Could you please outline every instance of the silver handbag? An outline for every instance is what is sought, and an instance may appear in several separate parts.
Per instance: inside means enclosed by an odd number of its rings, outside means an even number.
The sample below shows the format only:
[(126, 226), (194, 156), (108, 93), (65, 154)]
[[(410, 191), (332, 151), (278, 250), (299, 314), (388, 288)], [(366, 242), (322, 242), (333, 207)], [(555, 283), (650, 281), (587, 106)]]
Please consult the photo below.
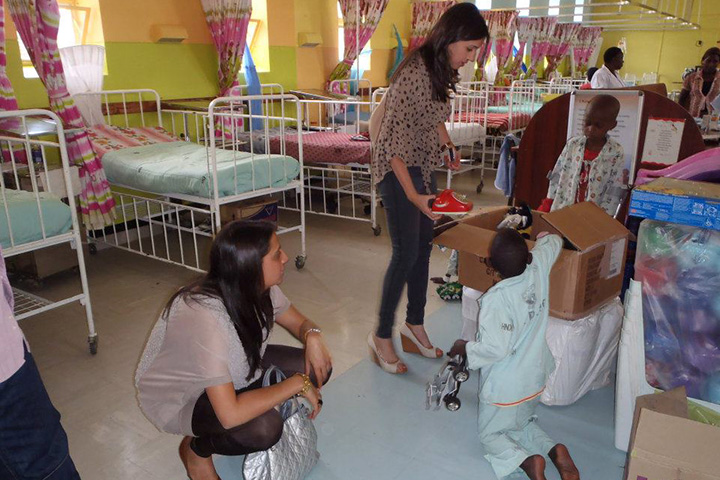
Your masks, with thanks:
[[(296, 397), (292, 397), (279, 406), (279, 411), (284, 421), (283, 431), (280, 440), (268, 450), (253, 453), (246, 455), (243, 466), (243, 475), (245, 480), (303, 480), (315, 465), (320, 457), (317, 448), (317, 433), (313, 424), (309, 417), (309, 408)], [(263, 380), (263, 387), (270, 386), (271, 374), (275, 374), (275, 383), (283, 380), (285, 376), (277, 367), (271, 366), (265, 373)]]

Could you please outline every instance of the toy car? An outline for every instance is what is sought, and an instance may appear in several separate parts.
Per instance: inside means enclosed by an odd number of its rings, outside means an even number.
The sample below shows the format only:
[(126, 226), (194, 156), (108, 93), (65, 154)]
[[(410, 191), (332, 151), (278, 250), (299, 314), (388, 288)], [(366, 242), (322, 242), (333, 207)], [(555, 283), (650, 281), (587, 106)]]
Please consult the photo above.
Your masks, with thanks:
[(432, 409), (438, 410), (442, 402), (449, 411), (457, 411), (461, 406), (461, 402), (457, 396), (459, 392), (461, 383), (465, 382), (469, 377), (469, 372), (466, 363), (466, 357), (458, 355), (445, 362), (437, 374), (431, 381), (427, 383), (426, 392), (426, 410)]

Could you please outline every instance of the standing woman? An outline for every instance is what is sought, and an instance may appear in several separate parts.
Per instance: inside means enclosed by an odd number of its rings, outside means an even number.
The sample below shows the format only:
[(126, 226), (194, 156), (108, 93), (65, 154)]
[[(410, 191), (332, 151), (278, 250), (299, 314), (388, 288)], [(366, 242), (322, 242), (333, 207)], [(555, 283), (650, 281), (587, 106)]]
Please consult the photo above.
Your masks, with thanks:
[[(293, 306), (277, 285), (282, 282), (287, 256), (282, 249), (273, 225), (266, 222), (235, 221), (228, 224), (219, 233), (211, 246), (209, 271), (200, 280), (181, 289), (169, 301), (151, 333), (136, 373), (136, 383), (141, 410), (156, 427), (164, 432), (183, 435), (179, 453), (191, 480), (218, 479), (210, 455), (240, 455), (268, 449), (278, 442), (282, 433), (283, 419), (275, 407), (296, 394), (304, 396), (313, 406), (313, 419), (323, 406), (319, 388), (331, 375), (331, 359), (319, 329)], [(305, 349), (268, 344), (268, 338), (275, 322), (303, 342)], [(267, 387), (262, 387), (263, 373), (271, 365), (275, 365), (287, 376), (286, 380)]]
[(392, 244), (392, 257), (384, 278), (377, 330), (367, 338), (372, 360), (388, 373), (404, 373), (408, 370), (396, 353), (391, 339), (396, 309), (406, 284), (408, 301), (406, 320), (401, 328), (402, 350), (438, 359), (444, 353), (432, 345), (423, 326), (433, 228), (433, 222), (438, 216), (433, 214), (429, 205), (436, 191), (434, 171), (443, 162), (454, 171), (460, 167), (456, 149), (450, 140), (445, 124), (451, 112), (450, 96), (458, 80), (458, 69), (475, 58), (488, 36), (487, 27), (477, 8), (471, 3), (462, 3), (452, 7), (445, 12), (431, 31), (424, 44), (410, 53), (393, 76), (385, 101), (385, 112), (373, 150), (372, 164), (374, 181), (378, 186), (385, 210)]
[(680, 105), (687, 109), (693, 117), (701, 117), (711, 111), (710, 105), (720, 93), (720, 73), (717, 66), (720, 62), (720, 48), (716, 47), (712, 47), (705, 52), (702, 58), (702, 64), (701, 68), (687, 76), (684, 81), (679, 100)]

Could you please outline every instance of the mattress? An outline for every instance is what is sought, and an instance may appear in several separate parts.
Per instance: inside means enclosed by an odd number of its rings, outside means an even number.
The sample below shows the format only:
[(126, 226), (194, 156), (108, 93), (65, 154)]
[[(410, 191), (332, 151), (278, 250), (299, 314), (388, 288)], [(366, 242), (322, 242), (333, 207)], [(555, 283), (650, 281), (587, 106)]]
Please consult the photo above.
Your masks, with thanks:
[(446, 128), (453, 144), (458, 145), (471, 145), (478, 141), (481, 141), (485, 135), (485, 128), (478, 123), (450, 122), (446, 122)]
[[(153, 193), (168, 194), (182, 194), (209, 198), (213, 193), (212, 176), (206, 147), (191, 142), (178, 141), (123, 148), (106, 152), (102, 159), (108, 182)], [(290, 156), (272, 155), (252, 155), (251, 153), (220, 149), (216, 149), (216, 158), (219, 196), (227, 196), (269, 187), (278, 188), (285, 186), (299, 176), (299, 162)]]
[[(12, 246), (10, 231), (12, 228), (12, 238), (16, 246), (44, 239), (41, 227), (40, 216), (41, 211), (45, 230), (45, 239), (68, 232), (72, 226), (71, 208), (54, 195), (43, 192), (39, 193), (40, 202), (40, 211), (39, 213), (35, 194), (31, 192), (20, 190), (4, 189), (5, 196), (0, 198), (0, 244), (6, 249)], [(10, 222), (10, 229), (5, 211), (5, 205), (9, 214)]]
[[(487, 112), (487, 125), (484, 125), (489, 132), (498, 132), (503, 133), (509, 130), (510, 115), (507, 113), (497, 113)], [(465, 112), (464, 113), (455, 115), (455, 122), (475, 122), (482, 125), (485, 121), (485, 113)], [(525, 128), (531, 119), (531, 115), (524, 113), (516, 113), (512, 115), (513, 123), (513, 129)]]
[[(304, 165), (317, 164), (339, 164), (346, 165), (351, 164), (368, 165), (371, 161), (371, 146), (370, 141), (360, 141), (351, 139), (356, 135), (336, 132), (317, 132), (304, 134), (302, 138), (303, 161)], [(298, 158), (298, 135), (285, 135), (285, 154)], [(271, 151), (277, 154), (280, 150), (280, 138), (275, 137), (270, 139)]]
[[(542, 108), (543, 104), (542, 102), (537, 102), (532, 105), (528, 104), (521, 104), (513, 107), (517, 113), (518, 112), (528, 113), (530, 110), (534, 114)], [(502, 113), (506, 114), (509, 112), (509, 108), (508, 104), (503, 106), (488, 106), (488, 113)]]

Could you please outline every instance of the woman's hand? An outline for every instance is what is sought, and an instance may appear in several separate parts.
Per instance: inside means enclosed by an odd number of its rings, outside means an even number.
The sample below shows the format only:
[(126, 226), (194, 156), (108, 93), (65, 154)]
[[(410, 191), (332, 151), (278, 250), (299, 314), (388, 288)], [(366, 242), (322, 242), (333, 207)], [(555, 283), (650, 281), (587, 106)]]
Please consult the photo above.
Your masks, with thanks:
[(441, 215), (433, 213), (430, 206), (431, 202), (435, 199), (435, 195), (423, 195), (416, 193), (408, 198), (422, 213), (434, 221), (439, 219)]
[(316, 332), (307, 333), (305, 349), (305, 374), (310, 375), (311, 371), (314, 372), (318, 387), (321, 387), (328, 379), (332, 366), (332, 359), (328, 349), (320, 333)]
[(460, 168), (460, 156), (458, 151), (456, 147), (453, 145), (447, 148), (443, 153), (443, 162), (445, 166), (449, 169), (453, 171), (458, 171)]
[(302, 387), (298, 390), (298, 394), (302, 396), (307, 399), (311, 403), (312, 411), (309, 416), (310, 419), (315, 419), (320, 412), (322, 408), (323, 404), (321, 392), (310, 382), (307, 389), (304, 388), (305, 384), (304, 380), (301, 375), (296, 375), (292, 378), (299, 378), (302, 382)]

